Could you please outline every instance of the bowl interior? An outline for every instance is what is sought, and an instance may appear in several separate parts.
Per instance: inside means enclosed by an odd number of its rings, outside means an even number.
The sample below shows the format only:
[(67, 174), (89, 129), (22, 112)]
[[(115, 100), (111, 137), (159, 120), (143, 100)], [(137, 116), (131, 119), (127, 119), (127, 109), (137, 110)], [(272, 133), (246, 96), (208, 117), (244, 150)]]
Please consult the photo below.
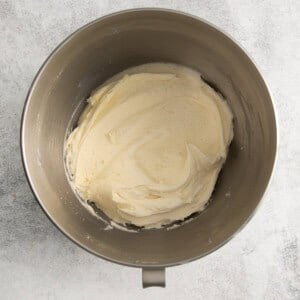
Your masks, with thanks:
[[(208, 24), (192, 17), (170, 11), (152, 10), (136, 10), (115, 14), (98, 20), (76, 32), (55, 50), (41, 70), (34, 83), (28, 98), (24, 112), (22, 131), (22, 151), (26, 171), (34, 192), (45, 211), (64, 233), (88, 250), (100, 256), (119, 263), (137, 266), (165, 266), (181, 263), (198, 258), (217, 248), (230, 238), (250, 217), (259, 203), (271, 175), (276, 152), (276, 126), (271, 99), (262, 77), (246, 54), (228, 37)], [(234, 137), (228, 157), (213, 194), (213, 200), (205, 211), (190, 222), (171, 230), (164, 229), (143, 231), (138, 233), (125, 232), (117, 229), (110, 230), (105, 223), (88, 212), (79, 201), (71, 188), (66, 175), (63, 158), (63, 146), (68, 127), (71, 119), (77, 119), (75, 113), (94, 88), (113, 75), (131, 66), (142, 64), (148, 62), (171, 62), (185, 65), (200, 71), (205, 79), (217, 88), (227, 100), (234, 114)]]

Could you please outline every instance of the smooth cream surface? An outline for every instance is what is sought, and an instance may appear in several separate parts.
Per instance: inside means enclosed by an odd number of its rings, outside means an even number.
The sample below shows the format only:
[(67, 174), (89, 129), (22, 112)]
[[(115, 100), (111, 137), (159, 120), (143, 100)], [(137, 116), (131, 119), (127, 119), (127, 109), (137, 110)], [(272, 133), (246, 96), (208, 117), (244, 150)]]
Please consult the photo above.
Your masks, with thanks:
[(149, 228), (158, 227), (176, 220), (181, 220), (193, 213), (203, 210), (211, 195), (219, 172), (226, 158), (228, 146), (233, 136), (232, 123), (232, 115), (226, 102), (202, 80), (200, 74), (188, 68), (174, 64), (154, 63), (131, 68), (115, 76), (94, 91), (88, 100), (88, 104), (81, 116), (78, 125), (67, 139), (66, 158), (68, 170), (75, 188), (83, 199), (92, 201), (114, 221), (123, 224), (128, 223)]

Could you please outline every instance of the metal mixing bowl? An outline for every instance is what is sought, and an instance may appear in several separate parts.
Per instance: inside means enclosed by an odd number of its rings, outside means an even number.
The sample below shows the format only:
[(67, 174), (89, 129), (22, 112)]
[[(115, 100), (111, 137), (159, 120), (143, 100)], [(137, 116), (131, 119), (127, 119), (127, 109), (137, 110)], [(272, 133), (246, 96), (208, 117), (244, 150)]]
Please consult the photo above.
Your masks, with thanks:
[[(153, 284), (164, 285), (164, 267), (185, 263), (199, 258), (219, 248), (244, 226), (253, 214), (263, 195), (270, 179), (276, 154), (276, 122), (270, 94), (262, 77), (252, 61), (238, 45), (218, 29), (202, 20), (185, 14), (167, 10), (153, 9), (140, 9), (116, 13), (99, 19), (81, 28), (65, 40), (49, 57), (40, 70), (33, 83), (27, 98), (22, 119), (21, 140), (22, 153), (24, 165), (29, 182), (36, 197), (46, 213), (62, 232), (83, 248), (101, 257), (116, 263), (143, 268), (144, 286)], [(227, 100), (234, 114), (234, 137), (227, 160), (218, 181), (210, 204), (205, 211), (188, 223), (171, 230), (163, 229), (142, 231), (138, 233), (125, 232), (117, 229), (107, 231), (107, 225), (84, 208), (72, 190), (65, 172), (63, 151), (65, 138), (71, 121), (75, 119), (79, 108), (94, 88), (113, 75), (131, 66), (142, 64), (148, 62), (172, 62), (188, 66), (201, 72), (205, 80), (218, 90)]]

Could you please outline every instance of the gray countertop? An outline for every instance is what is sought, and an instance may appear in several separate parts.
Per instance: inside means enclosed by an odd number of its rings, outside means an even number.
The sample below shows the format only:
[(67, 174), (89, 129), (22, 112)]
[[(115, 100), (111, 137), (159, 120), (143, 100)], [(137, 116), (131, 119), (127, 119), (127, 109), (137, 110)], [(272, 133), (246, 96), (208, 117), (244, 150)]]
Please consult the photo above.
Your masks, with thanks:
[[(1, 142), (0, 177), (0, 299), (218, 299), (300, 299), (300, 198), (300, 97), (300, 0), (270, 1), (211, 0), (151, 1), (123, 0), (65, 1), (26, 1), (0, 0), (0, 138)], [(279, 152), (277, 167), (268, 192), (257, 214), (240, 234), (219, 250), (200, 260), (181, 266), (167, 269), (167, 289), (153, 288), (142, 290), (141, 285), (141, 270), (117, 265), (95, 257), (75, 245), (56, 229), (44, 214), (32, 195), (25, 178), (20, 158), (19, 143), (19, 129), (21, 112), (28, 88), (39, 67), (56, 45), (77, 28), (98, 17), (118, 10), (142, 6), (163, 7), (177, 9), (202, 17), (225, 30), (244, 46), (259, 66), (272, 91), (278, 115), (280, 133)]]

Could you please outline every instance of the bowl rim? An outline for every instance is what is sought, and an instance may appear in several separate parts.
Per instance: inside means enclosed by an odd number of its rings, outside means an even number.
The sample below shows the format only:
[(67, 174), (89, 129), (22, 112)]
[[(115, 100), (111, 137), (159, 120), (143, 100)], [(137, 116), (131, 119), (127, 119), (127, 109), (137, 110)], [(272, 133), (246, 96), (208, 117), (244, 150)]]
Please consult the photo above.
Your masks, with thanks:
[[(254, 60), (240, 43), (235, 40), (231, 35), (209, 21), (197, 16), (179, 10), (153, 7), (149, 7), (147, 8), (135, 8), (122, 10), (104, 15), (80, 27), (69, 35), (54, 48), (42, 64), (34, 77), (27, 94), (21, 116), (20, 135), (20, 146), (21, 158), (26, 177), (33, 195), (48, 218), (60, 231), (74, 243), (91, 254), (111, 262), (130, 267), (143, 268), (162, 268), (175, 266), (194, 261), (214, 252), (226, 244), (245, 228), (245, 227), (254, 216), (269, 190), (270, 185), (273, 179), (275, 170), (278, 162), (278, 147), (279, 141), (278, 116), (271, 91), (267, 82), (263, 77), (260, 69)], [(265, 87), (267, 93), (271, 101), (275, 124), (275, 149), (274, 158), (270, 175), (267, 182), (265, 189), (259, 201), (256, 206), (248, 217), (233, 234), (229, 236), (221, 243), (210, 250), (186, 260), (164, 264), (148, 264), (128, 263), (100, 254), (77, 240), (62, 227), (58, 224), (47, 210), (42, 201), (39, 197), (32, 180), (27, 162), (25, 144), (25, 132), (24, 125), (26, 118), (31, 97), (34, 90), (41, 75), (53, 56), (79, 33), (99, 22), (114, 16), (130, 13), (133, 12), (158, 12), (169, 13), (186, 17), (203, 23), (222, 34), (237, 46), (242, 51), (252, 64)]]

